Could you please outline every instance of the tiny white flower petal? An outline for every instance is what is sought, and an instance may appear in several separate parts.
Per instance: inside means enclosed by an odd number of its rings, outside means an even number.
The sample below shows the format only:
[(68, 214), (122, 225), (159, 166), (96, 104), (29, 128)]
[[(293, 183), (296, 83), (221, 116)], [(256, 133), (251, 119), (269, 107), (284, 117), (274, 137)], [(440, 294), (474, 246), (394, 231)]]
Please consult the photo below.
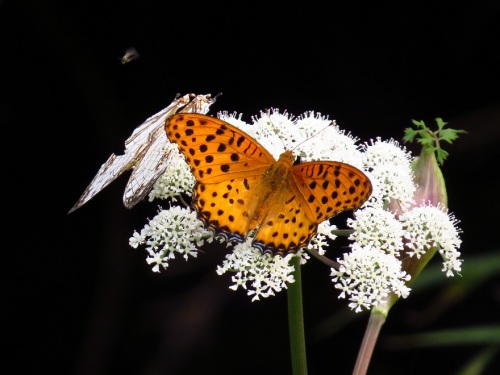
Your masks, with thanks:
[(144, 243), (145, 239), (145, 237), (141, 234), (137, 233), (139, 232), (134, 231), (133, 236), (129, 239), (129, 243), (131, 247), (136, 248), (140, 245)]
[[(306, 248), (309, 250), (317, 251), (320, 255), (324, 255), (329, 244), (328, 245), (327, 239), (334, 240), (338, 237), (332, 232), (338, 229), (336, 225), (331, 225), (327, 219), (319, 224), (316, 235), (312, 238), (310, 242)], [(305, 264), (309, 257), (304, 250), (301, 264)]]
[(222, 111), (217, 113), (217, 117), (221, 120), (231, 124), (232, 125), (243, 130), (244, 127), (248, 127), (250, 125), (241, 119), (242, 115), (243, 114), (235, 112), (231, 113), (230, 113), (226, 111)]

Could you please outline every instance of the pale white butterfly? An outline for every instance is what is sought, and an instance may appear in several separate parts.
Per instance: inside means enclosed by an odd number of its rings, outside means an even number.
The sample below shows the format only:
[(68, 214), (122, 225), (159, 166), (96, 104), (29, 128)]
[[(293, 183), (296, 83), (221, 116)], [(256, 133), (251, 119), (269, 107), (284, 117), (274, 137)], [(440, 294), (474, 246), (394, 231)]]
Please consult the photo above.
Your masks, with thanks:
[(96, 175), (87, 187), (78, 201), (68, 213), (75, 211), (127, 170), (133, 169), (125, 188), (123, 199), (124, 207), (131, 208), (144, 198), (152, 189), (156, 181), (166, 170), (170, 153), (163, 150), (168, 142), (164, 127), (166, 118), (176, 113), (197, 113), (206, 114), (218, 95), (212, 98), (210, 94), (203, 95), (187, 94), (182, 97), (179, 93), (168, 106), (149, 118), (133, 131), (132, 135), (125, 141), (125, 150), (123, 155), (112, 154), (100, 168)]

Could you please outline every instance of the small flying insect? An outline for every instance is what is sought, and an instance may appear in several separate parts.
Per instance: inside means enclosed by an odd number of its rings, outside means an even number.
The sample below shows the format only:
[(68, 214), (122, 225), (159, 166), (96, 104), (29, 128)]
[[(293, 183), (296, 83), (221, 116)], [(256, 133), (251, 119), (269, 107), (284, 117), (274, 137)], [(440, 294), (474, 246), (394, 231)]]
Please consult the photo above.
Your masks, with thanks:
[(137, 50), (133, 47), (126, 49), (125, 53), (121, 59), (120, 60), (122, 64), (130, 63), (131, 62), (139, 58), (141, 56), (140, 55)]

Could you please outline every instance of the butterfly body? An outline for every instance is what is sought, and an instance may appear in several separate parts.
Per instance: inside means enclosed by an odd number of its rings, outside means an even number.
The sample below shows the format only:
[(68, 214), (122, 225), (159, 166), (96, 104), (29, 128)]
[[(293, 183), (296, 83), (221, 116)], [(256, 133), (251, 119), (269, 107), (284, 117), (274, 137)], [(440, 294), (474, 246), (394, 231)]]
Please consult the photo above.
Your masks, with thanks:
[(265, 148), (249, 135), (225, 122), (209, 116), (183, 113), (171, 116), (166, 120), (165, 129), (170, 141), (177, 143), (197, 180), (193, 195), (193, 206), (204, 225), (231, 241), (243, 242), (249, 233), (256, 229), (252, 245), (264, 252), (282, 255), (296, 252), (307, 244), (316, 233), (318, 224), (342, 211), (359, 207), (371, 195), (371, 184), (363, 172), (350, 165), (333, 161), (310, 162), (293, 165), (295, 158), (291, 150), (284, 151), (277, 161)]

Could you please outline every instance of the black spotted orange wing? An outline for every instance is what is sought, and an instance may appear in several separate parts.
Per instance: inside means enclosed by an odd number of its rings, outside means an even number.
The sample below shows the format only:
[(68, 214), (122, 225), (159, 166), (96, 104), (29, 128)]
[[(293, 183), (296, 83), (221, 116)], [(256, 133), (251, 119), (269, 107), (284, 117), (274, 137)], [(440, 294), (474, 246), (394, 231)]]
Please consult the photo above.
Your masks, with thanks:
[(285, 179), (280, 179), (279, 185), (273, 188), (274, 193), (268, 203), (268, 209), (255, 236), (254, 245), (264, 251), (269, 250), (274, 253), (283, 254), (294, 252), (307, 245), (316, 233), (318, 224), (338, 214), (343, 211), (358, 208), (368, 199), (372, 191), (371, 183), (365, 174), (355, 167), (345, 163), (330, 161), (307, 162), (293, 165), (289, 161), (292, 152), (286, 151), (280, 157), (277, 164), (283, 163), (288, 171)]
[(251, 230), (258, 229), (252, 244), (263, 251), (281, 255), (296, 251), (307, 244), (316, 232), (318, 223), (344, 210), (359, 207), (371, 194), (371, 185), (364, 173), (352, 166), (337, 162), (309, 162), (293, 166), (294, 157), (291, 151), (285, 151), (277, 161), (265, 148), (249, 135), (222, 120), (199, 114), (176, 114), (166, 119), (165, 128), (168, 139), (176, 143), (185, 157), (197, 181), (193, 197), (193, 206), (206, 226), (230, 240), (244, 241)]
[(255, 193), (259, 186), (262, 175), (276, 162), (273, 156), (254, 139), (240, 130), (225, 122), (209, 116), (189, 114), (169, 117), (165, 125), (167, 137), (178, 145), (180, 150), (185, 157), (197, 181), (193, 196), (193, 205), (199, 216), (206, 226), (232, 240), (243, 241), (250, 230), (255, 228), (258, 219), (255, 215), (257, 203)]

